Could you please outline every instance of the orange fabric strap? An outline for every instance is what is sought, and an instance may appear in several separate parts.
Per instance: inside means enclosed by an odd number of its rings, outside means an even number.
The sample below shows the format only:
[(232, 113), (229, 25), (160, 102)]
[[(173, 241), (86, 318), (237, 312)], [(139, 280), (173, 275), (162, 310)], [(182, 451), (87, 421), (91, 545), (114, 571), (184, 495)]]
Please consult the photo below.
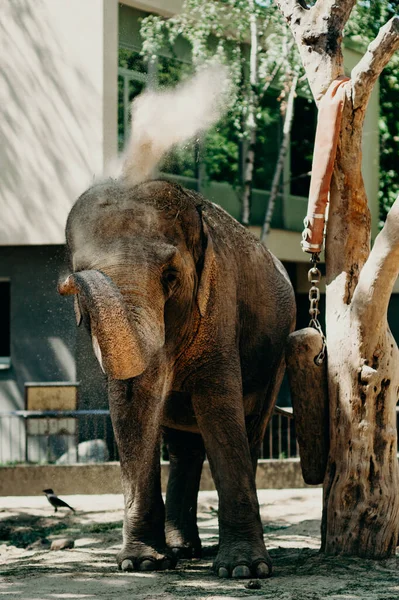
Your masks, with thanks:
[(304, 252), (313, 253), (319, 253), (323, 247), (325, 219), (332, 175), (334, 166), (347, 85), (351, 80), (347, 77), (341, 76), (332, 82), (326, 93), (320, 102), (315, 139), (309, 197), (307, 215), (304, 220), (304, 228), (301, 245)]

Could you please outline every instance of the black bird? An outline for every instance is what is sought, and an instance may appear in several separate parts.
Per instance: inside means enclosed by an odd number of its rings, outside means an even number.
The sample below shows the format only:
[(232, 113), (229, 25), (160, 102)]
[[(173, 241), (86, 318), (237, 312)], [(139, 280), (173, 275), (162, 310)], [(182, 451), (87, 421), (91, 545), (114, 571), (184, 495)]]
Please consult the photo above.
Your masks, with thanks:
[(48, 500), (51, 505), (55, 508), (56, 513), (58, 508), (64, 508), (62, 507), (68, 508), (74, 512), (76, 511), (64, 501), (57, 497), (53, 490), (51, 488), (43, 490), (44, 494), (45, 493)]

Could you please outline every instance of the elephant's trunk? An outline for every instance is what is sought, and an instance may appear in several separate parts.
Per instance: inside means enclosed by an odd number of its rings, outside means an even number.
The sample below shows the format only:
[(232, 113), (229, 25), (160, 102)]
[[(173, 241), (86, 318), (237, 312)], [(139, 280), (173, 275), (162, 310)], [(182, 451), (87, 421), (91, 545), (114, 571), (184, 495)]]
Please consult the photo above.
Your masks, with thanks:
[(155, 353), (161, 349), (164, 344), (164, 324), (162, 319), (156, 319), (150, 311), (141, 306), (129, 309), (121, 293), (112, 280), (97, 269), (79, 272), (69, 276), (58, 288), (60, 294), (64, 295), (73, 294), (78, 294), (82, 304), (89, 313), (93, 348), (103, 370), (113, 379), (126, 379), (138, 376), (145, 371)]

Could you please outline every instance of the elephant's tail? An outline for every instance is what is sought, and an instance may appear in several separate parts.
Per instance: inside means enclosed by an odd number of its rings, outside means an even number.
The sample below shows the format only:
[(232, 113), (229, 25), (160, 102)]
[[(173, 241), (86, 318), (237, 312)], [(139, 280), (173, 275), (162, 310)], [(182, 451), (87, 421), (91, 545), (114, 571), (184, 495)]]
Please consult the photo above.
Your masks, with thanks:
[(162, 89), (145, 91), (133, 100), (131, 109), (132, 117), (131, 137), (127, 147), (123, 171), (123, 175), (130, 184), (137, 184), (151, 178), (152, 172), (166, 152), (176, 145), (182, 143), (216, 123), (228, 107), (227, 100), (231, 86), (228, 69), (219, 63), (201, 69), (194, 77), (172, 89)]

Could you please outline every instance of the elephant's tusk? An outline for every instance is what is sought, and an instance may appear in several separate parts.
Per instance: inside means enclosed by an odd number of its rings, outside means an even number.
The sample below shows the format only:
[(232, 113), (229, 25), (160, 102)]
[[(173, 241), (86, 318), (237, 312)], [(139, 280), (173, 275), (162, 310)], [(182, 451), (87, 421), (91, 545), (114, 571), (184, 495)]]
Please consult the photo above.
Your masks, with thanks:
[(95, 355), (104, 374), (105, 374), (105, 371), (103, 366), (101, 349), (99, 345), (97, 337), (94, 335), (92, 335), (92, 344)]

